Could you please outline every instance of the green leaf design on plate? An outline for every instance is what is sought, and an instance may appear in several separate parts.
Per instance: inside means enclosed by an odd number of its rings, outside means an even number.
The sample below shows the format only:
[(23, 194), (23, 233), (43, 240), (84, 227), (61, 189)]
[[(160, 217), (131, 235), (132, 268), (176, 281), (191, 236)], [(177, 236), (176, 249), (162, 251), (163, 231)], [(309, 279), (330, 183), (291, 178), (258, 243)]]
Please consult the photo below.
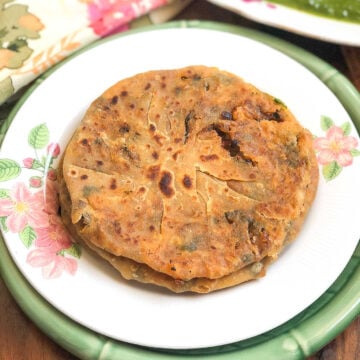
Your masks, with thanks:
[(9, 195), (9, 190), (7, 189), (0, 189), (0, 198), (7, 198), (11, 197)]
[(45, 147), (48, 144), (49, 140), (49, 131), (46, 125), (47, 124), (40, 124), (32, 129), (29, 134), (28, 139), (28, 143), (35, 149), (41, 149)]
[(333, 120), (330, 117), (326, 116), (322, 116), (321, 118), (320, 125), (322, 130), (326, 131), (331, 128), (334, 124)]
[(76, 258), (80, 258), (81, 254), (81, 249), (79, 245), (77, 244), (72, 244), (72, 246), (68, 248), (63, 250), (63, 252), (68, 254)]
[(35, 158), (32, 165), (32, 169), (37, 169), (44, 168), (44, 164), (41, 163), (41, 162), (36, 159)]
[(13, 179), (17, 177), (18, 177), (21, 172), (21, 167), (16, 161), (9, 159), (0, 159), (0, 181), (5, 181)]
[(356, 149), (351, 149), (350, 152), (353, 157), (360, 156), (360, 150)]
[(323, 166), (322, 172), (325, 179), (325, 180), (329, 181), (334, 179), (335, 178), (341, 173), (342, 169), (342, 167), (335, 161)]
[(0, 217), (0, 226), (3, 231), (6, 232), (8, 231), (8, 226), (7, 228), (6, 221), (7, 217), (5, 215), (4, 217)]
[(26, 226), (19, 234), (19, 236), (24, 245), (28, 248), (30, 248), (30, 247), (37, 236), (33, 228), (29, 226)]
[(345, 123), (341, 125), (341, 129), (342, 129), (345, 136), (348, 136), (351, 132), (351, 126), (350, 122), (345, 122)]

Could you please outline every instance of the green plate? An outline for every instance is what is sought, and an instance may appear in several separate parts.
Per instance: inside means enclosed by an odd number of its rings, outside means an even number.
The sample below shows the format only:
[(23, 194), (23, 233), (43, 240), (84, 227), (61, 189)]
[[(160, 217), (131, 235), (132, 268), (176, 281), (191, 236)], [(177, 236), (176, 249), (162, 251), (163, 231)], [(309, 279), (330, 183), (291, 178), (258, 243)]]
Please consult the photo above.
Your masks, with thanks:
[[(173, 359), (201, 359), (220, 358), (225, 360), (234, 359), (257, 359), (266, 357), (266, 359), (302, 359), (310, 355), (322, 347), (343, 331), (360, 312), (360, 244), (356, 249), (346, 267), (332, 286), (314, 303), (295, 317), (279, 327), (258, 336), (231, 344), (208, 348), (183, 350), (168, 350), (141, 347), (108, 338), (80, 325), (57, 310), (35, 291), (22, 275), (12, 259), (2, 237), (0, 243), (0, 273), (15, 299), (26, 314), (50, 337), (61, 346), (82, 359), (120, 359), (124, 360)], [(244, 36), (266, 44), (282, 52), (305, 66), (330, 88), (347, 111), (359, 133), (360, 125), (360, 95), (351, 83), (333, 67), (315, 56), (286, 42), (259, 32), (234, 26), (211, 22), (187, 21), (181, 21), (129, 31), (116, 36), (124, 36), (136, 32), (175, 28), (194, 28), (211, 29)], [(6, 132), (19, 109), (34, 90), (42, 81), (56, 70), (63, 62), (39, 78), (14, 109), (0, 131), (2, 139)], [(111, 41), (112, 37), (101, 42)], [(66, 62), (74, 58), (70, 57)]]

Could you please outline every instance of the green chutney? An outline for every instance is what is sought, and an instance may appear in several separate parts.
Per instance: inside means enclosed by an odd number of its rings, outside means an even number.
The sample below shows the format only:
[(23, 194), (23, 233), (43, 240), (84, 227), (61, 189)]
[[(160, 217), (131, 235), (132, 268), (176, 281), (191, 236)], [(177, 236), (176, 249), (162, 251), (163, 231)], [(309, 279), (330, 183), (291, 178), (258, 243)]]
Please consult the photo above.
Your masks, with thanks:
[(270, 0), (269, 2), (283, 5), (313, 14), (340, 20), (357, 23), (360, 23), (360, 0)]

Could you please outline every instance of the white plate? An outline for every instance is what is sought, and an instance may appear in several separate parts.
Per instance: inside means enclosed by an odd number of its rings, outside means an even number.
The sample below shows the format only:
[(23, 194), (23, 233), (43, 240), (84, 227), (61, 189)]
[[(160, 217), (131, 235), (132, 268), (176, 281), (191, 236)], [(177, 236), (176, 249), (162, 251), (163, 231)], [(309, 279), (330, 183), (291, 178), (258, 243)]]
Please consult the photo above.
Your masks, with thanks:
[(263, 0), (209, 0), (210, 2), (242, 15), (257, 22), (276, 27), (313, 38), (321, 40), (345, 45), (360, 46), (360, 24), (354, 23), (318, 16), (312, 14), (276, 4)]
[[(209, 347), (234, 342), (260, 334), (285, 322), (314, 302), (333, 282), (345, 267), (357, 244), (359, 229), (358, 216), (354, 210), (359, 203), (360, 197), (356, 179), (360, 178), (359, 159), (354, 159), (353, 165), (344, 167), (338, 176), (327, 181), (321, 176), (317, 197), (299, 237), (270, 268), (266, 277), (260, 280), (206, 295), (172, 294), (167, 291), (122, 280), (113, 269), (84, 251), (78, 260), (67, 252), (61, 257), (46, 257), (45, 243), (40, 238), (44, 231), (33, 234), (28, 226), (22, 237), (29, 247), (25, 247), (17, 232), (5, 231), (4, 238), (11, 255), (24, 276), (41, 295), (64, 314), (100, 334), (131, 343), (153, 347), (179, 349)], [(5, 138), (0, 156), (0, 173), (1, 177), (0, 206), (4, 198), (17, 197), (24, 201), (30, 197), (24, 192), (13, 195), (8, 191), (22, 182), (32, 195), (43, 192), (43, 188), (28, 188), (29, 178), (43, 174), (37, 169), (29, 169), (32, 162), (28, 159), (37, 156), (40, 162), (49, 143), (58, 143), (62, 151), (90, 102), (114, 82), (137, 73), (152, 69), (175, 68), (193, 64), (216, 66), (234, 73), (285, 102), (302, 124), (316, 135), (324, 137), (326, 132), (319, 126), (322, 116), (329, 116), (322, 126), (344, 125), (347, 135), (359, 139), (347, 113), (332, 92), (305, 67), (270, 47), (245, 37), (215, 30), (195, 28), (174, 28), (135, 33), (113, 39), (78, 55), (55, 71), (32, 92), (17, 112)], [(39, 215), (40, 206), (32, 204), (31, 216)], [(58, 158), (51, 164), (51, 158), (45, 156), (48, 169), (56, 165)], [(57, 233), (48, 232), (52, 237), (61, 234), (57, 228)], [(19, 222), (14, 221), (10, 226), (14, 229)], [(16, 164), (27, 165), (18, 170)], [(12, 165), (4, 172), (5, 164)], [(36, 221), (29, 226), (36, 229)], [(37, 178), (32, 178), (33, 186)]]

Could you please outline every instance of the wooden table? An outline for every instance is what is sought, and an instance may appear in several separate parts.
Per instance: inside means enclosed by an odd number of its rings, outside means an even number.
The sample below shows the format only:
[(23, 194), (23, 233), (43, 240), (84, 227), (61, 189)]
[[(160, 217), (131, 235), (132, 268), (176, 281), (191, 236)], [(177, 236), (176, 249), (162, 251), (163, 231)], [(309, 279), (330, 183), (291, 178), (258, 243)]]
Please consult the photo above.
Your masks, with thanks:
[[(52, 341), (33, 324), (23, 313), (11, 296), (1, 278), (0, 281), (0, 360), (75, 360), (76, 358)], [(196, 19), (211, 20), (244, 26), (268, 33), (291, 42), (313, 53), (331, 64), (349, 78), (360, 92), (360, 48), (337, 45), (303, 37), (253, 22), (233, 13), (201, 0), (196, 0), (177, 16), (177, 19)], [(307, 360), (321, 359), (326, 360), (355, 360), (360, 358), (360, 317), (352, 322), (349, 327), (326, 346)]]

